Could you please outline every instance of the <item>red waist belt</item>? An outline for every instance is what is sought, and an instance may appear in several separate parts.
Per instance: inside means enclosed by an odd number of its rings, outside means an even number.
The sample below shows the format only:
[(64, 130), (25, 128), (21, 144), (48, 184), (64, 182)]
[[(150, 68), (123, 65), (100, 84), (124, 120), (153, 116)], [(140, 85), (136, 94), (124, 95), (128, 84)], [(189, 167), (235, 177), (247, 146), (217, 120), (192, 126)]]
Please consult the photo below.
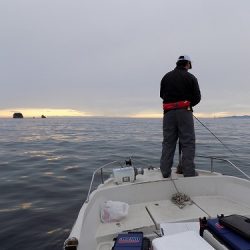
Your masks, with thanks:
[(169, 103), (163, 103), (163, 110), (166, 111), (172, 110), (175, 109), (179, 109), (186, 108), (190, 107), (190, 101), (177, 101), (179, 102)]

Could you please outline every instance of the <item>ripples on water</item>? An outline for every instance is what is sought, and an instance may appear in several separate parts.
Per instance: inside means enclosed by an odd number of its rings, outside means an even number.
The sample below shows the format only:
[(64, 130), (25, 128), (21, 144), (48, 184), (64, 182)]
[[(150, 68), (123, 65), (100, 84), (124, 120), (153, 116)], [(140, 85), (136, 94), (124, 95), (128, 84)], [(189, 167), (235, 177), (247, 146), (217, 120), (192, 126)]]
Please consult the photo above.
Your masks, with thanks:
[[(161, 153), (162, 129), (161, 119), (68, 118), (48, 119), (0, 119), (0, 128), (1, 132), (0, 143), (1, 150), (0, 175), (0, 219), (1, 223), (0, 232), (0, 250), (56, 250), (62, 249), (63, 242), (68, 235), (87, 194), (88, 189), (93, 170), (113, 160), (122, 161), (133, 155), (137, 163), (144, 161), (146, 166), (151, 165), (158, 167)], [(234, 153), (237, 158), (222, 145), (202, 126), (196, 120), (195, 125), (196, 129), (197, 155), (225, 156), (236, 163), (249, 174), (249, 132), (250, 119), (202, 119), (201, 121), (223, 141)], [(228, 174), (238, 175), (235, 171), (215, 164), (216, 169)], [(206, 161), (197, 159), (196, 164), (198, 168), (204, 168)]]

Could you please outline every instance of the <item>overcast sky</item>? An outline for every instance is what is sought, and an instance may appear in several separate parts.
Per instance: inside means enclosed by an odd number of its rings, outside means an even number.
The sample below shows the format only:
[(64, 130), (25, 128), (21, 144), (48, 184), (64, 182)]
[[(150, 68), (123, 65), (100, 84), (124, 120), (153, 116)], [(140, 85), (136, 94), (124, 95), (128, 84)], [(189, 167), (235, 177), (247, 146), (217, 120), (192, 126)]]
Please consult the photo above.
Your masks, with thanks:
[(250, 56), (250, 0), (181, 0), (177, 1), (163, 0), (18, 0), (0, 0), (0, 80), (1, 84), (0, 99), (0, 110), (37, 109), (60, 109), (75, 110), (89, 114), (119, 116), (142, 114), (161, 114), (162, 103), (159, 94), (160, 82), (164, 74), (174, 68), (178, 56), (184, 53), (193, 59), (193, 68), (190, 72), (198, 78), (202, 95), (202, 101), (195, 109), (196, 113), (216, 114), (225, 112), (229, 114), (250, 114), (250, 72), (249, 68)]

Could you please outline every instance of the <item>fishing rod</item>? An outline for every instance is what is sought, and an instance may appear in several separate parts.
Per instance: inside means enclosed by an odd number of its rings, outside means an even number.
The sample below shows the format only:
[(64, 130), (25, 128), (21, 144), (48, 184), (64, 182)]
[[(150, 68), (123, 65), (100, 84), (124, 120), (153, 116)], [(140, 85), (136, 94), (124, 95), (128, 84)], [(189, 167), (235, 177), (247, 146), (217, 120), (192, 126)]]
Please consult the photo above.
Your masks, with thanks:
[[(193, 117), (204, 127), (218, 140), (221, 144), (235, 156), (236, 156), (234, 152), (225, 144), (220, 140), (222, 139), (220, 139), (205, 125), (193, 114)], [(177, 172), (180, 172), (181, 174), (182, 170), (182, 155), (181, 144), (179, 140), (179, 163), (177, 167)]]
[(210, 129), (206, 126), (193, 114), (194, 118), (204, 127), (219, 141), (223, 146), (233, 154), (235, 155), (235, 153), (225, 144), (213, 133)]
[[(238, 157), (233, 151), (218, 138), (210, 129), (206, 126), (194, 115), (193, 115), (196, 120), (211, 133), (221, 144), (235, 156)], [(239, 171), (246, 177), (249, 179), (250, 179), (250, 176), (248, 175), (234, 164), (231, 161), (223, 159), (219, 159), (222, 160), (228, 162), (229, 164)], [(179, 162), (181, 163), (180, 159), (181, 159), (179, 155)], [(216, 159), (215, 157), (214, 159)], [(216, 158), (218, 159), (220, 158)]]

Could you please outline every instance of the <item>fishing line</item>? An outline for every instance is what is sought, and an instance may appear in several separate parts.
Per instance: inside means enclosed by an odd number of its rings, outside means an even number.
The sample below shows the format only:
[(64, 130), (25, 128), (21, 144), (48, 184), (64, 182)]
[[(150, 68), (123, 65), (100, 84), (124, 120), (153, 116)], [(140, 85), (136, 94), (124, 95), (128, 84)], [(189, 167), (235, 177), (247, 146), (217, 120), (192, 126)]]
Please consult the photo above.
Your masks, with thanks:
[(235, 153), (226, 145), (213, 133), (210, 129), (206, 126), (193, 114), (194, 118), (204, 127), (219, 141), (223, 146), (233, 154), (235, 155)]
[[(211, 133), (221, 144), (235, 156), (238, 157), (233, 151), (218, 138), (210, 129), (206, 126), (194, 115), (193, 115), (196, 120)], [(231, 161), (225, 160), (229, 163), (236, 169), (242, 173), (243, 175), (249, 179), (250, 179), (250, 176), (248, 175), (234, 164)]]

